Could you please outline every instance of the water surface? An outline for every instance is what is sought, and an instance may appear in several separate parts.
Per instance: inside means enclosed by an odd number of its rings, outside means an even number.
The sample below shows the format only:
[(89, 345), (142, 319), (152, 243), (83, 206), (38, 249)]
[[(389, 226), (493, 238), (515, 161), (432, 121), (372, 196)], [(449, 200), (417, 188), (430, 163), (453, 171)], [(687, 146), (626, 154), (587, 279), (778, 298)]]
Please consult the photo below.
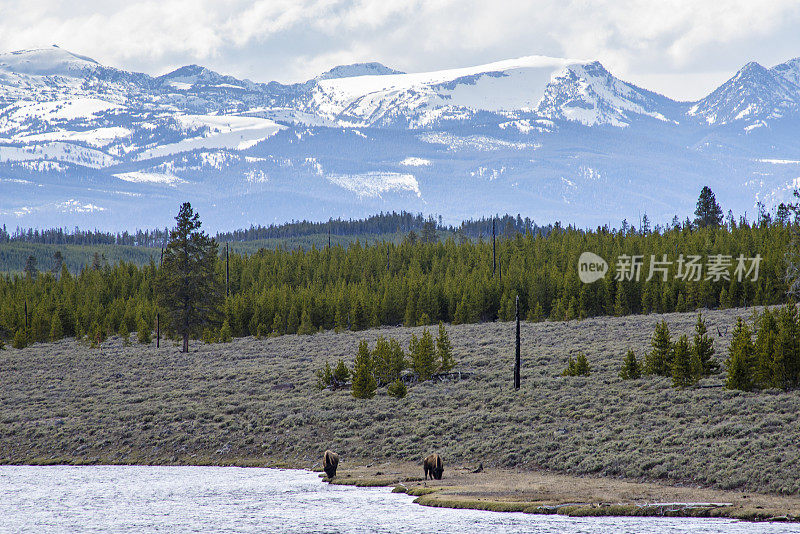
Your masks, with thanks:
[(487, 532), (567, 534), (647, 533), (652, 534), (692, 533), (800, 533), (800, 525), (739, 522), (721, 519), (647, 518), (576, 518), (433, 508), (413, 504), (410, 496), (391, 493), (391, 488), (360, 488), (323, 484), (317, 474), (309, 471), (221, 467), (79, 466), (2, 466), (0, 470), (0, 532), (109, 532), (138, 533), (172, 532), (289, 533), (450, 533)]

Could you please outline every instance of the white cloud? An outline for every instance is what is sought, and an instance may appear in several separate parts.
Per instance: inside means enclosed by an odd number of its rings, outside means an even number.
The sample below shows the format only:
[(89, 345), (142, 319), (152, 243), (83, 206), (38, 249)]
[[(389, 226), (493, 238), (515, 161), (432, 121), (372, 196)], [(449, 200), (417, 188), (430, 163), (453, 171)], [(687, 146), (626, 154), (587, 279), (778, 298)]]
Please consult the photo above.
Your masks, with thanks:
[(112, 65), (156, 74), (186, 63), (202, 63), (223, 72), (262, 81), (272, 80), (293, 81), (307, 79), (339, 63), (374, 60), (411, 72), (467, 65), (530, 54), (597, 59), (621, 77), (661, 79), (661, 90), (682, 92), (686, 84), (674, 76), (684, 73), (698, 75), (734, 70), (750, 59), (769, 65), (800, 54), (800, 3), (795, 1), (709, 0), (587, 0), (583, 1), (543, 0), (522, 3), (517, 0), (264, 0), (254, 1), (170, 0), (131, 2), (116, 0), (73, 2), (29, 0), (21, 10), (14, 0), (0, 0), (0, 50), (55, 44)]

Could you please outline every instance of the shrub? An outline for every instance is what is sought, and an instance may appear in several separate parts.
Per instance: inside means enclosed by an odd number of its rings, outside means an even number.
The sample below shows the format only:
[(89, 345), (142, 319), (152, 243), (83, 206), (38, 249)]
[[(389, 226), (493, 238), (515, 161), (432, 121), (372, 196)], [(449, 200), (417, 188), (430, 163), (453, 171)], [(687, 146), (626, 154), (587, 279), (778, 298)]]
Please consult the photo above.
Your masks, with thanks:
[(356, 398), (360, 398), (364, 399), (373, 397), (377, 388), (377, 384), (374, 375), (374, 370), (368, 346), (366, 341), (361, 341), (354, 364), (352, 388), (352, 395)]
[(591, 369), (584, 354), (581, 352), (575, 360), (570, 355), (568, 362), (568, 366), (562, 374), (564, 376), (586, 376), (590, 375)]
[(393, 382), (389, 385), (387, 389), (387, 393), (391, 396), (397, 398), (404, 398), (407, 394), (407, 388), (405, 384), (399, 378)]
[(623, 365), (619, 376), (624, 380), (637, 379), (641, 377), (641, 367), (635, 356), (634, 351), (629, 349), (623, 361)]

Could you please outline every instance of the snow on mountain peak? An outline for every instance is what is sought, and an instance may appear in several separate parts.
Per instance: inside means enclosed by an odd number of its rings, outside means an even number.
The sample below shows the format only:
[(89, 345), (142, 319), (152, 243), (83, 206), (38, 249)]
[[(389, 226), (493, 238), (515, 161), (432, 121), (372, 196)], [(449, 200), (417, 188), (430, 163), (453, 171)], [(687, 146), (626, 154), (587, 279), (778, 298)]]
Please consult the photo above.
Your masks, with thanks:
[(8, 53), (0, 54), (0, 70), (20, 74), (44, 76), (82, 76), (88, 72), (101, 66), (98, 62), (90, 58), (69, 52), (54, 45), (50, 47), (15, 51)]
[(725, 124), (740, 120), (761, 120), (767, 118), (778, 118), (797, 110), (800, 100), (800, 92), (796, 83), (792, 78), (800, 74), (796, 69), (796, 64), (791, 61), (769, 69), (755, 62), (750, 62), (745, 65), (731, 78), (706, 97), (698, 102), (687, 112), (691, 115), (700, 116), (709, 124)]
[(309, 109), (325, 116), (358, 124), (386, 124), (400, 121), (413, 126), (424, 126), (447, 118), (448, 114), (460, 117), (472, 110), (494, 111), (531, 108), (539, 101), (553, 74), (576, 60), (538, 56), (529, 56), (477, 66), (419, 73), (370, 75), (320, 80), (313, 88)]
[(800, 57), (796, 57), (778, 65), (772, 67), (771, 71), (781, 76), (800, 88)]
[(403, 72), (390, 68), (378, 62), (368, 62), (366, 63), (357, 63), (337, 66), (316, 77), (315, 80), (322, 80), (344, 78), (369, 75), (380, 75), (403, 74)]
[(669, 120), (666, 116), (671, 101), (665, 97), (640, 88), (616, 78), (600, 62), (595, 61), (587, 63), (578, 63), (567, 65), (553, 76), (536, 108), (537, 113), (550, 119), (573, 120), (588, 126), (607, 124), (619, 127), (627, 126), (635, 115), (646, 116), (663, 121)]

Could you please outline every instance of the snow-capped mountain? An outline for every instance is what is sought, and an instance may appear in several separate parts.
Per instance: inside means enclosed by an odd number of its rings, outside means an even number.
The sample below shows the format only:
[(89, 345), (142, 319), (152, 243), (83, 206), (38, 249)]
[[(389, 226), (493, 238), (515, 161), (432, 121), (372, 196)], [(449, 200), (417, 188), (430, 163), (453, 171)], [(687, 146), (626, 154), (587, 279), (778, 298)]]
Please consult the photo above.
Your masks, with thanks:
[(748, 63), (733, 77), (709, 95), (690, 108), (689, 115), (702, 117), (708, 124), (725, 124), (741, 120), (754, 124), (758, 121), (780, 118), (789, 115), (796, 115), (800, 109), (800, 68), (800, 58), (768, 69), (755, 62)]
[(404, 74), (403, 72), (392, 69), (377, 62), (369, 62), (365, 63), (358, 63), (354, 64), (337, 66), (316, 77), (315, 80), (322, 80), (372, 75)]
[(560, 220), (592, 225), (612, 223), (644, 213), (657, 221), (692, 212), (698, 189), (710, 184), (725, 207), (752, 213), (756, 200), (770, 205), (788, 198), (800, 177), (800, 57), (768, 69), (752, 62), (699, 102), (680, 103), (617, 78), (596, 61), (529, 56), (471, 67), (423, 73), (404, 73), (377, 63), (344, 64), (300, 84), (261, 83), (222, 74), (194, 64), (157, 77), (104, 66), (88, 58), (55, 47), (0, 54), (0, 224), (43, 226), (59, 224), (120, 228), (164, 226), (180, 200), (192, 199), (212, 227), (219, 228), (296, 219), (360, 216), (380, 210), (403, 209), (442, 214), (451, 221), (496, 212), (522, 212), (541, 222)]

